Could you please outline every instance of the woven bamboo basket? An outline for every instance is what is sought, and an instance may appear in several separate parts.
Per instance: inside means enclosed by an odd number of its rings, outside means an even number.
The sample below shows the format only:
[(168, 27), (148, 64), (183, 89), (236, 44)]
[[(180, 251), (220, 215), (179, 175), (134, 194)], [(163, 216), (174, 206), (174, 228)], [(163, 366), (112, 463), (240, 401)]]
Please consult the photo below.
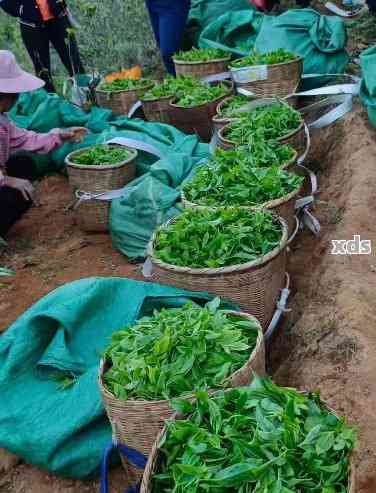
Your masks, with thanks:
[(178, 105), (171, 101), (170, 104), (170, 123), (183, 132), (190, 134), (196, 134), (204, 141), (209, 142), (213, 132), (212, 123), (212, 119), (215, 114), (218, 103), (233, 92), (233, 84), (224, 80), (224, 84), (228, 85), (228, 93), (225, 95), (213, 101), (191, 108), (186, 108)]
[[(283, 144), (288, 144), (292, 146), (297, 152), (302, 152), (305, 148), (305, 133), (304, 122), (302, 122), (297, 129), (289, 133), (278, 138), (277, 141)], [(231, 122), (230, 123), (221, 128), (218, 132), (218, 146), (224, 149), (232, 149), (236, 148), (238, 144), (226, 138), (226, 133)]]
[[(101, 192), (113, 190), (121, 188), (127, 183), (131, 181), (135, 178), (135, 160), (138, 154), (136, 150), (128, 148), (127, 149), (130, 154), (129, 158), (117, 164), (111, 165), (103, 165), (99, 166), (74, 164), (74, 157), (88, 150), (88, 147), (80, 149), (69, 154), (65, 160), (70, 184), (72, 191), (77, 190), (92, 192)], [(120, 147), (115, 145), (111, 145), (111, 147)]]
[(140, 96), (153, 87), (153, 83), (137, 90), (133, 90), (113, 91), (114, 92), (100, 90), (101, 85), (95, 90), (96, 98), (98, 106), (109, 109), (113, 112), (114, 115), (127, 115), (134, 104), (139, 100)]
[[(151, 401), (128, 399), (130, 400), (120, 400), (107, 390), (104, 384), (103, 377), (105, 373), (109, 368), (109, 363), (102, 360), (99, 372), (99, 386), (106, 411), (114, 432), (118, 441), (148, 456), (158, 435), (164, 426), (165, 420), (170, 418), (174, 412), (168, 400)], [(228, 387), (236, 387), (249, 385), (253, 378), (253, 372), (259, 375), (265, 375), (265, 350), (263, 334), (260, 329), (255, 348), (244, 366), (229, 377)], [(122, 459), (124, 467), (133, 480), (141, 480), (142, 472), (135, 470), (127, 461)], [(253, 320), (253, 317), (245, 313), (228, 311), (242, 318)]]
[(109, 227), (109, 221), (110, 201), (105, 201), (93, 199), (86, 200), (79, 204), (75, 211), (75, 221), (78, 227), (83, 231), (93, 233), (104, 233), (108, 231)]
[[(238, 208), (248, 210), (251, 212), (261, 208), (267, 209), (281, 217), (286, 221), (288, 229), (288, 236), (290, 237), (294, 230), (296, 225), (295, 216), (295, 203), (298, 195), (301, 191), (301, 186), (283, 197), (260, 204), (256, 206), (241, 206)], [(181, 193), (181, 200), (184, 208), (193, 208), (198, 210), (223, 208), (223, 206), (205, 206), (190, 202), (186, 198), (183, 191)]]
[(170, 102), (173, 98), (169, 96), (165, 96), (156, 100), (143, 100), (141, 97), (142, 106), (145, 116), (148, 121), (154, 121), (164, 123), (170, 123)]
[[(303, 59), (299, 56), (297, 59), (282, 63), (267, 65), (254, 66), (239, 68), (230, 68), (231, 75), (237, 87), (245, 89), (260, 97), (284, 97), (295, 93), (300, 83), (303, 70)], [(265, 72), (258, 80), (249, 80), (254, 77), (258, 78), (257, 72)]]
[[(217, 132), (223, 128), (226, 125), (230, 123), (236, 119), (236, 117), (227, 117), (222, 115), (222, 109), (225, 104), (231, 97), (227, 97), (217, 105), (216, 114), (214, 115), (212, 120), (214, 128)], [(298, 97), (293, 95), (289, 95), (289, 96), (282, 98), (285, 102), (291, 106), (296, 109), (298, 108)], [(252, 100), (250, 96), (250, 103)]]
[[(164, 437), (166, 433), (166, 427), (164, 427), (158, 436), (152, 447), (143, 475), (140, 489), (140, 493), (152, 493), (152, 479), (154, 474), (159, 472), (161, 456), (159, 445), (161, 441)], [(348, 484), (348, 493), (357, 493), (356, 486), (356, 472), (353, 454), (350, 458), (350, 466)], [(174, 417), (176, 420), (182, 417), (175, 414)], [(337, 414), (330, 409), (329, 407), (328, 410), (335, 414)]]
[(176, 74), (178, 76), (190, 76), (202, 79), (203, 78), (211, 75), (215, 75), (226, 71), (231, 58), (230, 56), (222, 58), (212, 60), (205, 62), (196, 62), (180, 61), (173, 58)]
[[(245, 311), (255, 316), (260, 322), (265, 331), (274, 313), (277, 301), (285, 281), (286, 257), (286, 249), (288, 238), (288, 231), (286, 222), (280, 216), (274, 219), (280, 222), (283, 230), (280, 245), (264, 256), (251, 262), (219, 268), (193, 268), (177, 266), (165, 263), (155, 256), (153, 247), (157, 232), (153, 236), (148, 246), (148, 255), (153, 265), (153, 280), (160, 283), (174, 286), (193, 291), (206, 291), (235, 302)], [(160, 228), (164, 228), (174, 221), (173, 218)]]

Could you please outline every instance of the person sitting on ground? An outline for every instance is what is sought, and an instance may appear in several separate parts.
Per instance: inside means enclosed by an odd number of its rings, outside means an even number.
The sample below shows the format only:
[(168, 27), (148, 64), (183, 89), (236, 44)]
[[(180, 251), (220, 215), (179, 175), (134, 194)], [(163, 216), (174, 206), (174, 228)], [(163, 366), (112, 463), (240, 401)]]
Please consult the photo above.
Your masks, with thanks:
[(29, 151), (37, 153), (46, 154), (60, 146), (66, 141), (79, 142), (86, 132), (85, 128), (75, 127), (68, 130), (54, 129), (44, 135), (18, 128), (11, 122), (6, 114), (16, 102), (19, 94), (35, 90), (44, 86), (44, 81), (22, 70), (11, 52), (4, 50), (0, 50), (0, 236), (4, 236), (15, 222), (28, 210), (32, 203), (34, 189), (31, 181), (35, 176), (35, 167), (32, 157), (24, 155), (12, 155), (19, 151)]

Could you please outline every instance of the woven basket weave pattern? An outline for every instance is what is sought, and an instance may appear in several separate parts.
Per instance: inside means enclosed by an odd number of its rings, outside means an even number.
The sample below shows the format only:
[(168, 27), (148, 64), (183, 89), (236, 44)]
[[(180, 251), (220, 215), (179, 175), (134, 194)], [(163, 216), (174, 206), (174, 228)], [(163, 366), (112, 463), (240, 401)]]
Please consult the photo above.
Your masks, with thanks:
[(174, 59), (174, 63), (177, 76), (192, 76), (198, 78), (203, 78), (207, 76), (214, 75), (227, 71), (228, 64), (230, 60), (230, 57), (206, 62), (187, 62), (179, 61)]
[(303, 69), (303, 60), (301, 58), (288, 62), (272, 65), (267, 65), (267, 79), (252, 82), (242, 83), (236, 83), (237, 87), (246, 89), (252, 92), (259, 97), (284, 97), (295, 93), (300, 83)]
[(170, 124), (182, 131), (189, 134), (196, 134), (204, 141), (210, 141), (213, 132), (212, 123), (212, 119), (215, 114), (218, 103), (228, 96), (233, 90), (233, 85), (229, 83), (229, 93), (211, 102), (192, 108), (185, 108), (177, 105), (172, 102), (170, 104)]
[(142, 100), (142, 106), (145, 116), (148, 121), (155, 121), (168, 124), (170, 120), (169, 112), (170, 114), (170, 105), (171, 97), (165, 97), (157, 100), (151, 101), (146, 101)]
[(123, 115), (127, 115), (132, 107), (139, 99), (140, 95), (151, 89), (152, 85), (149, 85), (137, 90), (116, 91), (112, 92), (100, 90), (100, 86), (96, 91), (96, 97), (98, 105), (101, 107), (109, 109), (113, 112), (113, 114), (118, 116)]
[[(128, 159), (116, 165), (108, 166), (95, 166), (77, 165), (73, 164), (74, 156), (86, 151), (87, 147), (74, 152), (68, 155), (65, 160), (72, 194), (75, 200), (75, 190), (94, 193), (110, 191), (119, 189), (134, 179), (136, 174), (135, 161), (138, 152), (129, 149), (131, 155)], [(92, 199), (81, 202), (75, 211), (75, 218), (78, 225), (82, 230), (92, 232), (104, 232), (108, 230), (109, 208), (110, 202), (106, 201)]]
[[(119, 442), (131, 447), (148, 456), (158, 435), (164, 426), (165, 421), (175, 413), (171, 408), (168, 400), (153, 401), (137, 400), (121, 400), (117, 398), (106, 389), (103, 382), (103, 375), (108, 368), (107, 364), (102, 362), (99, 374), (99, 386), (106, 411), (113, 429)], [(250, 384), (253, 378), (253, 371), (260, 375), (265, 375), (265, 349), (263, 336), (260, 330), (257, 340), (256, 346), (245, 365), (233, 374), (229, 379), (229, 387), (236, 387)], [(142, 473), (138, 472), (128, 464), (124, 459), (123, 464), (130, 475), (140, 477)], [(248, 319), (252, 318), (248, 314), (236, 312), (238, 316)]]

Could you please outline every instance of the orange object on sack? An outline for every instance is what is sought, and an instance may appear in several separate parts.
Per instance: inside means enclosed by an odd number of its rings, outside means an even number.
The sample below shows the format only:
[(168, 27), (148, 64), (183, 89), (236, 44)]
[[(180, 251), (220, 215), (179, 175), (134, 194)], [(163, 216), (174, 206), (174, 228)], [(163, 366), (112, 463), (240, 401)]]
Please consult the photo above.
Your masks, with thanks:
[(142, 71), (140, 66), (135, 66), (129, 69), (123, 69), (119, 72), (115, 72), (111, 73), (105, 77), (106, 82), (111, 82), (118, 79), (126, 79), (137, 80), (141, 78), (142, 76)]

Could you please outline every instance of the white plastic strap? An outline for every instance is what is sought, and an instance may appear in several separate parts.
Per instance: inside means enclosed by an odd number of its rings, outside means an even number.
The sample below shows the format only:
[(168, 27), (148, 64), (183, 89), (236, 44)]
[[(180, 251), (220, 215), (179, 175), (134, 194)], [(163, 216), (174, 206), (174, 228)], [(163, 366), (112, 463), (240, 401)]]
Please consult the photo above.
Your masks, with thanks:
[(332, 96), (323, 101), (320, 101), (314, 104), (309, 106), (309, 111), (306, 107), (301, 110), (303, 114), (308, 112), (313, 109), (318, 109), (322, 107), (328, 106), (332, 104), (338, 103), (336, 107), (329, 111), (319, 118), (314, 121), (309, 123), (309, 128), (314, 129), (319, 129), (328, 126), (336, 121), (352, 110), (353, 106), (353, 99), (351, 95), (347, 94), (339, 94), (341, 95)]
[(148, 257), (147, 257), (142, 267), (142, 274), (144, 278), (151, 278), (152, 276), (153, 266), (150, 258)]
[(321, 228), (321, 227), (320, 223), (317, 218), (316, 219), (310, 211), (309, 212), (308, 206), (307, 206), (302, 209), (302, 221), (303, 223), (310, 231), (316, 235), (320, 234)]
[(135, 113), (138, 109), (142, 107), (142, 103), (141, 101), (137, 101), (137, 102), (133, 104), (129, 111), (127, 115), (128, 118), (132, 118)]
[(215, 74), (202, 78), (202, 81), (208, 83), (219, 81), (222, 81), (231, 78), (231, 73), (229, 72), (224, 72), (216, 74)]
[(311, 140), (308, 126), (305, 124), (304, 123), (305, 139), (306, 145), (305, 149), (303, 153), (297, 160), (297, 164), (300, 165), (304, 162), (309, 152), (311, 144)]
[(300, 222), (297, 216), (295, 214), (295, 224), (296, 222), (295, 228), (288, 240), (287, 243), (288, 246), (295, 238), (300, 228)]
[(74, 210), (78, 208), (83, 202), (93, 200), (110, 201), (114, 199), (122, 196), (124, 189), (116, 189), (116, 190), (101, 192), (89, 192), (78, 190), (77, 189), (75, 193), (77, 200), (73, 207)]
[(298, 164), (299, 168), (300, 167), (309, 175), (311, 184), (311, 195), (315, 195), (317, 193), (318, 189), (318, 184), (316, 175), (309, 169), (301, 164)]
[(342, 9), (332, 2), (331, 3), (330, 1), (325, 3), (325, 5), (326, 9), (335, 14), (341, 17), (345, 17), (349, 18), (357, 16), (363, 9), (364, 11), (364, 6), (356, 7), (358, 8), (347, 11), (343, 9)]
[(349, 74), (328, 73), (330, 74), (305, 74), (301, 77), (303, 81), (308, 79), (323, 78), (329, 77), (330, 79), (337, 78), (343, 79), (345, 78), (349, 79), (352, 83), (344, 83), (324, 86), (314, 89), (296, 93), (293, 95), (298, 96), (306, 96), (327, 95), (350, 94), (354, 95), (358, 95), (360, 90), (361, 79), (359, 77)]
[(286, 273), (286, 283), (285, 287), (281, 291), (281, 295), (279, 300), (277, 303), (277, 308), (269, 325), (264, 335), (264, 339), (267, 340), (271, 337), (274, 332), (283, 313), (285, 313), (290, 310), (286, 309), (286, 308), (290, 292), (290, 278), (288, 273)]
[(122, 145), (139, 150), (152, 154), (156, 156), (161, 160), (166, 155), (160, 151), (156, 146), (140, 141), (133, 139), (122, 137), (118, 137), (108, 141), (107, 144), (115, 144)]

